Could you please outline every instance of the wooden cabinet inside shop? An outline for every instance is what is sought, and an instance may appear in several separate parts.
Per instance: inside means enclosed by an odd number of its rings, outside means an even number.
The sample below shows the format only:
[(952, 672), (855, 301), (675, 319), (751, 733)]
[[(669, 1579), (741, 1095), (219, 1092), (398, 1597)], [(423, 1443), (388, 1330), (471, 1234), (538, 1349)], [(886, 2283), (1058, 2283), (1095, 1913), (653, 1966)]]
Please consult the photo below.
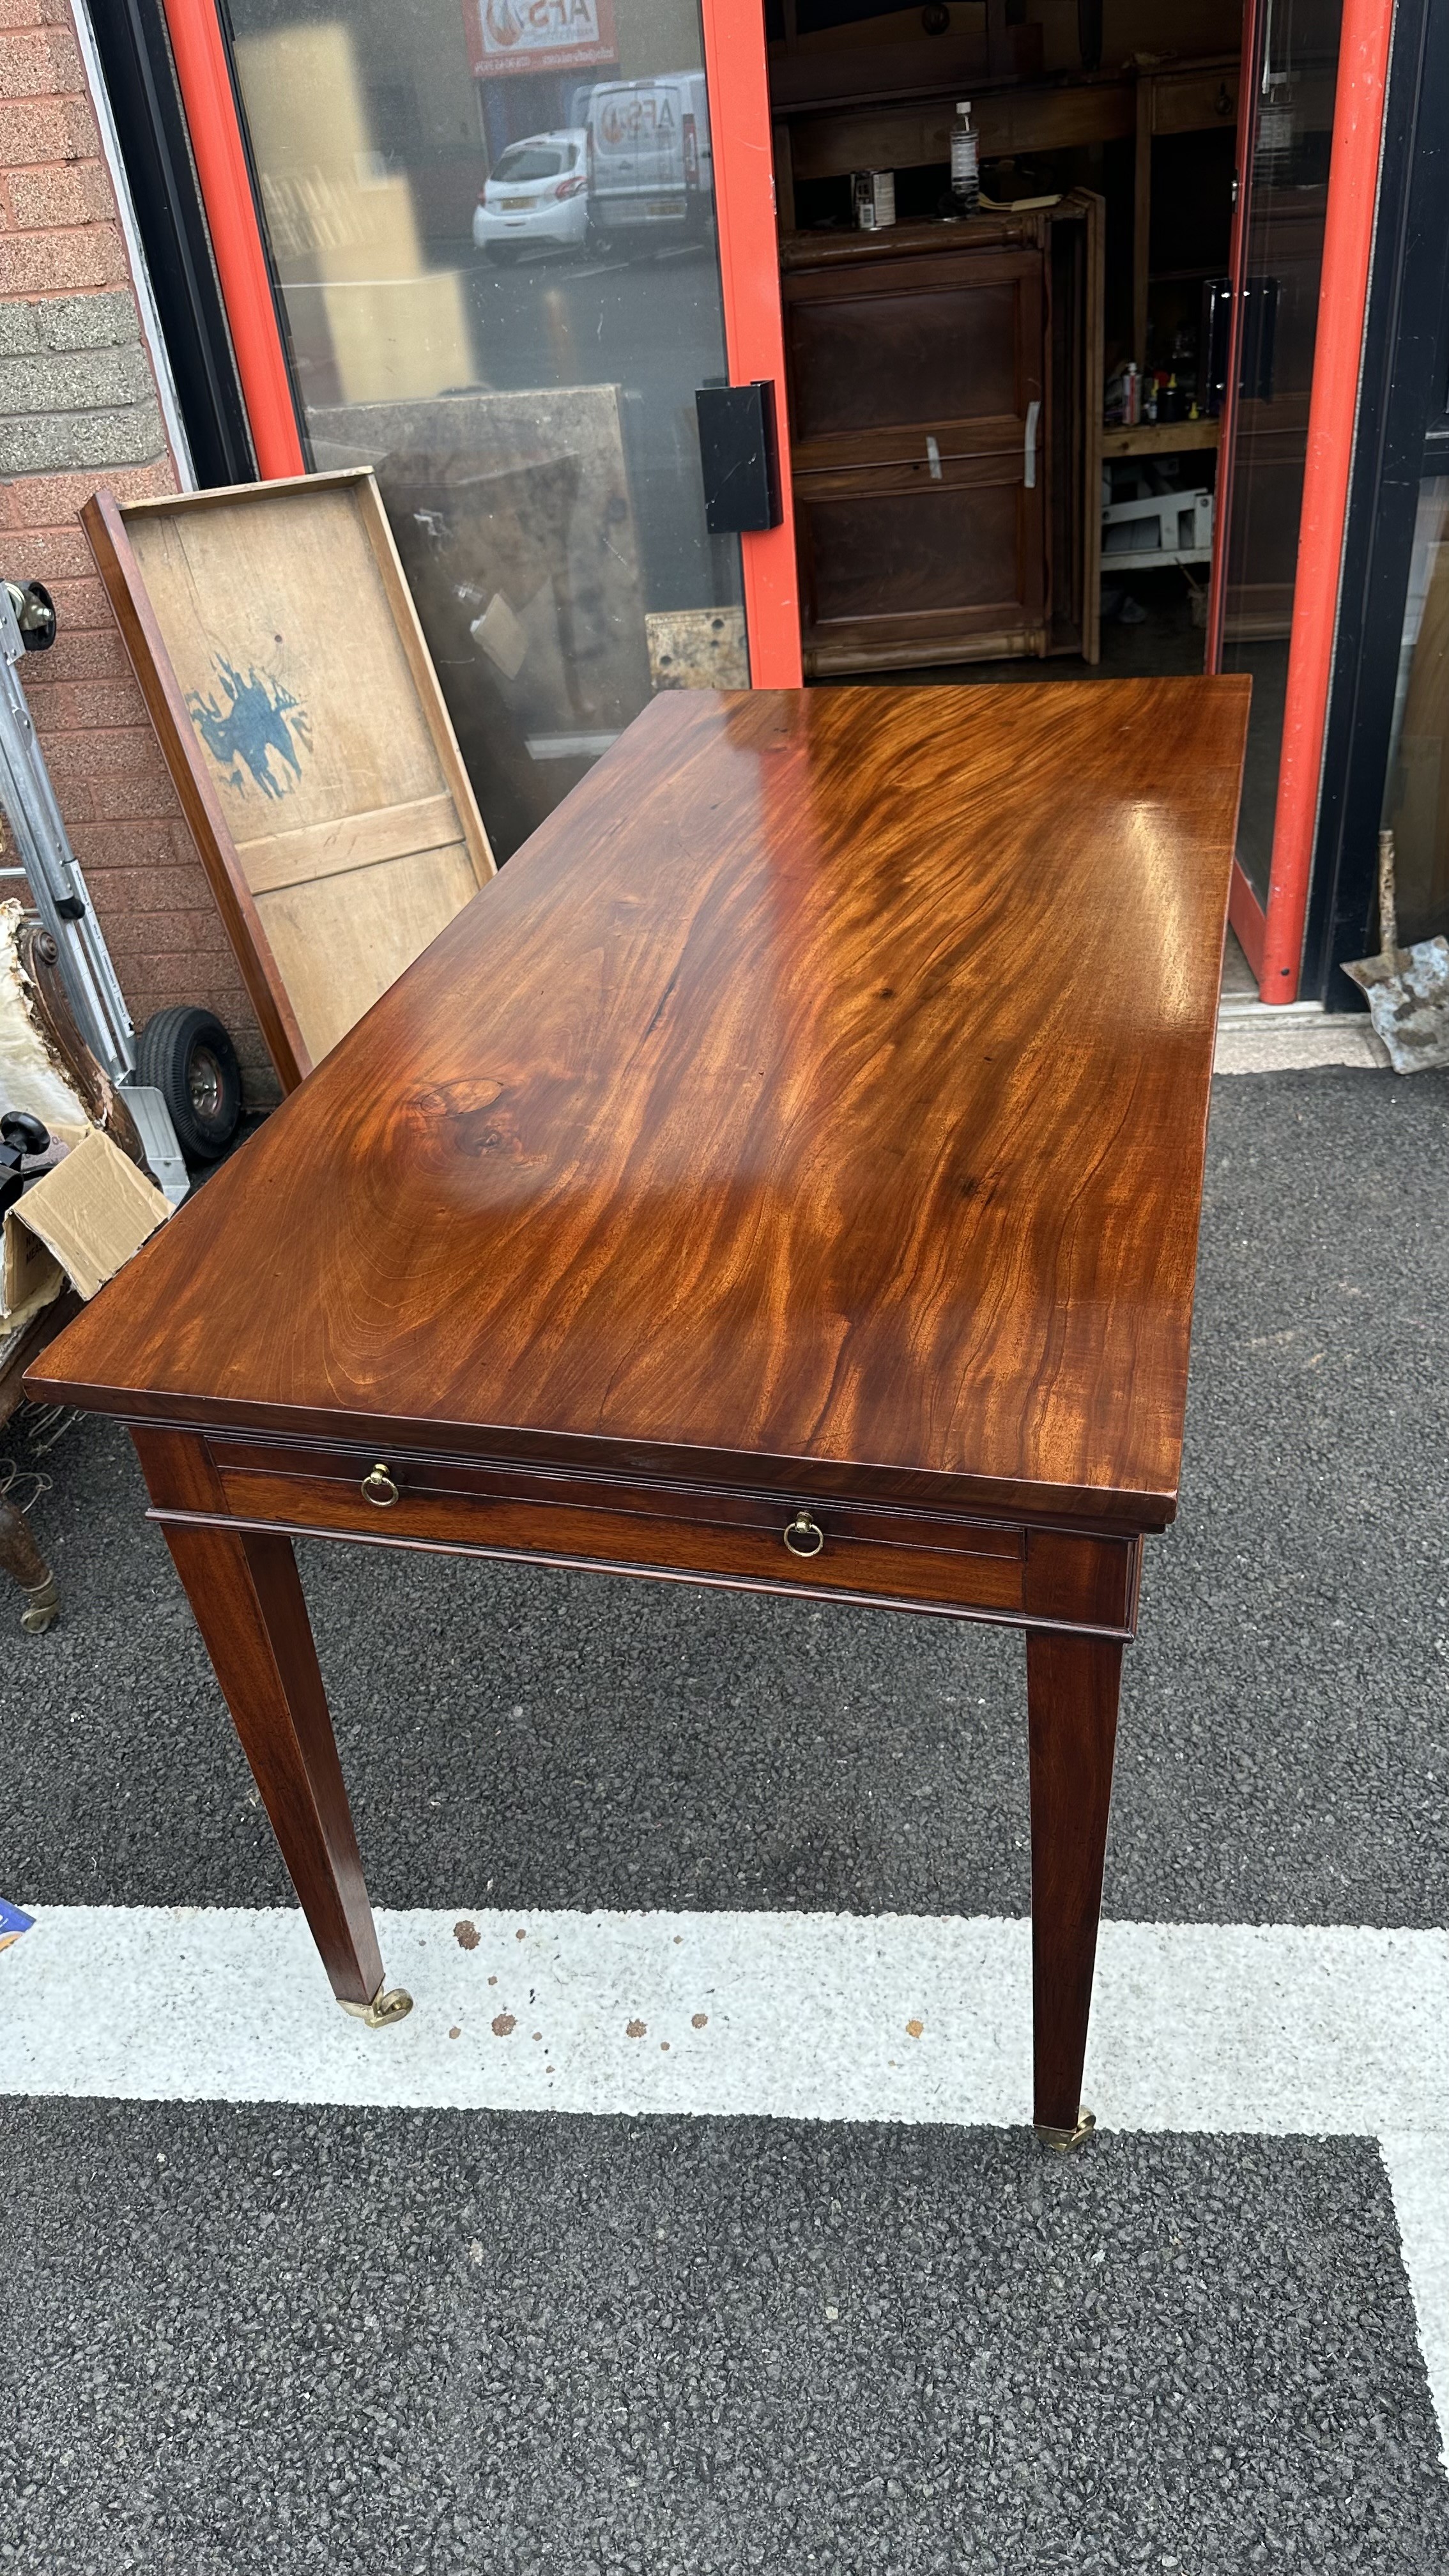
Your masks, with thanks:
[(781, 243), (794, 502), (798, 537), (805, 670), (811, 675), (1062, 652), (1097, 660), (1102, 318), (1102, 200), (1075, 189), (1040, 211), (978, 214), (958, 224), (905, 223), (882, 233), (794, 233)]

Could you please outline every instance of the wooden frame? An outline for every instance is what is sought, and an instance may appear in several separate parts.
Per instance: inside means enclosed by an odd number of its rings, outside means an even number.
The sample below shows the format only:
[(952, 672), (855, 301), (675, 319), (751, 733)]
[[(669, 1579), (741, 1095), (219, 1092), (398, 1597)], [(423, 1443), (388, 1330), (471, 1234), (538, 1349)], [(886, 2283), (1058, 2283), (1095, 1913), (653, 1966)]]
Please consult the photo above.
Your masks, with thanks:
[[(283, 1089), (294, 1089), (342, 1028), (316, 1040), (329, 1015), (299, 995), (296, 964), (302, 932), (289, 922), (290, 978), (262, 913), (305, 864), (311, 886), (377, 865), (433, 863), (415, 955), (457, 907), (439, 874), (439, 860), (452, 857), (451, 891), (469, 894), (494, 875), (494, 860), (374, 480), (367, 468), (120, 504), (104, 490), (85, 503), (81, 518)], [(413, 793), (363, 810), (315, 816), (302, 829), (238, 841), (228, 807), (228, 775), (205, 741), (173, 657), (176, 636), (168, 636), (144, 576), (137, 548), (159, 523), (178, 528), (225, 512), (315, 514), (338, 493), (349, 495), (402, 653), (381, 652), (395, 685), (394, 711), (414, 759)], [(331, 654), (324, 681), (335, 685), (349, 672), (360, 632), (355, 622), (344, 631), (287, 637), (288, 668), (316, 672)], [(350, 1025), (409, 959), (394, 953), (387, 972), (344, 1023)], [(369, 730), (384, 740), (388, 707), (369, 708)], [(415, 793), (431, 765), (432, 794)], [(268, 799), (280, 803), (276, 786), (264, 780)], [(332, 907), (346, 898), (334, 885)]]

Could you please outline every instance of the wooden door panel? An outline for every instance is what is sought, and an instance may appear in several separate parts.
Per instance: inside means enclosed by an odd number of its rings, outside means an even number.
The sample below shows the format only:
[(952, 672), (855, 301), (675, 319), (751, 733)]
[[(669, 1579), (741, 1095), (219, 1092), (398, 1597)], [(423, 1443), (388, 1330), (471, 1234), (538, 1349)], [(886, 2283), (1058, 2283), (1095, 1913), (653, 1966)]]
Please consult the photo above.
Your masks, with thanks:
[(800, 446), (932, 421), (967, 423), (1024, 420), (1027, 404), (1041, 394), (1041, 261), (1035, 252), (1015, 261), (993, 260), (991, 275), (973, 276), (968, 263), (939, 262), (947, 274), (909, 285), (893, 278), (890, 290), (863, 296), (856, 278), (829, 281), (836, 292), (797, 300), (789, 313), (795, 383), (794, 436)]
[[(861, 469), (927, 471), (942, 463), (985, 461), (996, 475), (1003, 457), (1024, 468), (1026, 420), (1022, 412), (1010, 411), (1002, 415), (962, 419), (929, 418), (853, 433), (848, 439), (828, 437), (798, 443), (791, 451), (791, 470), (793, 479)], [(1027, 399), (1036, 399), (1035, 390), (1028, 386)]]
[(997, 638), (1009, 652), (1011, 637), (1038, 639), (1043, 610), (1040, 495), (1026, 490), (1020, 478), (986, 482), (978, 476), (900, 481), (886, 487), (866, 477), (809, 478), (795, 489), (801, 550), (803, 635), (812, 670), (866, 666), (887, 646), (909, 648), (910, 659), (944, 658), (977, 635)]
[(792, 401), (792, 469), (807, 670), (820, 671), (947, 659), (957, 652), (1044, 650), (1045, 475), (1041, 416), (1046, 391), (1045, 292), (1041, 244), (943, 248), (938, 235), (928, 253), (912, 255), (886, 238), (879, 249), (825, 245), (819, 267), (801, 265), (786, 276), (786, 329)]

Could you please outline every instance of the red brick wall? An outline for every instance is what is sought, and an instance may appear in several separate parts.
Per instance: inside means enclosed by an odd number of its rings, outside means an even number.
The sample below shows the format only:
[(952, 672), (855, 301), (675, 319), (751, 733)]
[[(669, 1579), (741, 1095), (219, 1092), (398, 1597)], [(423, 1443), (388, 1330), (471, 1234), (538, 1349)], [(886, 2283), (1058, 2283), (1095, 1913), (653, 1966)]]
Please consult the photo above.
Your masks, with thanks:
[(196, 1001), (216, 1011), (235, 1037), (252, 1099), (277, 1096), (269, 1060), (76, 513), (100, 482), (124, 500), (178, 488), (142, 340), (127, 256), (67, 0), (0, 0), (0, 574), (44, 580), (56, 600), (60, 632), (51, 653), (28, 660), (22, 676), (61, 808), (137, 1026), (165, 1004)]

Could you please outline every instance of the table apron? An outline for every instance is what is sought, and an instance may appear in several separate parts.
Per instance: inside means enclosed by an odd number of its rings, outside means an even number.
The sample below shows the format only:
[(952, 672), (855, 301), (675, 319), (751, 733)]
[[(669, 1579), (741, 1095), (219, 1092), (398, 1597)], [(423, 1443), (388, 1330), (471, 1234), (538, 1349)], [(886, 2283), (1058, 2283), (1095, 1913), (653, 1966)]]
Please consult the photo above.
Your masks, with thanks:
[(243, 1464), (243, 1443), (208, 1442), (209, 1493), (183, 1492), (152, 1476), (152, 1518), (163, 1524), (218, 1526), (561, 1566), (921, 1611), (1012, 1625), (1053, 1627), (1125, 1639), (1135, 1634), (1141, 1543), (1136, 1538), (799, 1498), (823, 1537), (817, 1555), (798, 1557), (784, 1543), (796, 1504), (758, 1495), (564, 1481), (484, 1465), (429, 1472), (428, 1490), (403, 1480), (394, 1502), (380, 1507), (364, 1497), (358, 1473), (319, 1473), (311, 1460), (286, 1469)]

